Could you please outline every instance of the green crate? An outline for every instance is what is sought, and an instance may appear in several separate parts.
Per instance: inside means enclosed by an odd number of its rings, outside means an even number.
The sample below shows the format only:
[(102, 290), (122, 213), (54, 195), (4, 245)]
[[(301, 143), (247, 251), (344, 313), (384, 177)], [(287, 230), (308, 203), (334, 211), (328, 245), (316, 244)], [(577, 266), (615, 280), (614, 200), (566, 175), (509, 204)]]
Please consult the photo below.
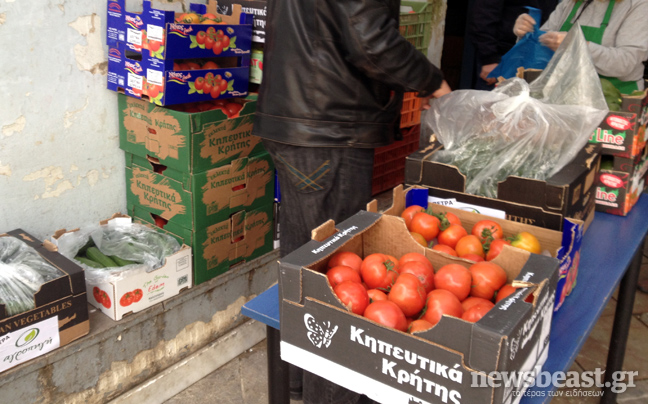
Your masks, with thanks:
[(414, 11), (410, 13), (401, 13), (400, 18), (399, 28), (402, 35), (419, 50), (426, 55), (431, 38), (431, 28), (433, 9), (432, 4), (428, 2), (408, 1), (402, 1), (400, 6), (410, 6)]

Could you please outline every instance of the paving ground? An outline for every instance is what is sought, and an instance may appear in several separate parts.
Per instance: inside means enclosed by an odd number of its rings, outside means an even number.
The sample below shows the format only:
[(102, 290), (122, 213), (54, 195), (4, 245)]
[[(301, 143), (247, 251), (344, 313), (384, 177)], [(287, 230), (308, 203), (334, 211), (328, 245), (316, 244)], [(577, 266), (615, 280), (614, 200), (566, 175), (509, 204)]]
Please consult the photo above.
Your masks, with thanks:
[[(268, 404), (267, 385), (266, 350), (264, 341), (163, 404)], [(624, 365), (624, 370), (638, 371), (636, 387), (630, 388), (618, 397), (618, 404), (640, 404), (648, 403), (648, 294), (637, 291)], [(590, 335), (571, 370), (582, 372), (605, 367), (616, 301), (613, 297)], [(559, 396), (551, 402), (558, 404), (587, 404), (600, 402), (600, 397), (582, 397), (582, 388), (577, 397), (573, 390), (563, 389), (558, 391)], [(640, 277), (648, 282), (648, 243), (645, 248)], [(291, 404), (301, 404), (301, 401), (292, 401)], [(590, 389), (594, 395), (597, 389)]]

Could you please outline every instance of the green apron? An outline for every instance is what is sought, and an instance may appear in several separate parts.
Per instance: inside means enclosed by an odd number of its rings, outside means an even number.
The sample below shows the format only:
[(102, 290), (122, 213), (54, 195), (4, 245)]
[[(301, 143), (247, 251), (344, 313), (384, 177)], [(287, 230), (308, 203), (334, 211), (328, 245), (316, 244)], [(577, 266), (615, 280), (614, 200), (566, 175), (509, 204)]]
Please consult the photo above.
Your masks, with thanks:
[[(596, 44), (601, 44), (605, 29), (607, 28), (614, 6), (616, 0), (610, 0), (606, 13), (600, 27), (581, 26), (585, 39)], [(599, 76), (608, 80), (623, 94), (629, 94), (638, 89), (636, 81), (622, 81), (617, 78), (611, 77)], [(582, 0), (578, 0), (575, 4), (570, 14), (560, 30), (561, 31), (569, 31), (573, 25), (572, 21), (581, 5), (582, 5)]]

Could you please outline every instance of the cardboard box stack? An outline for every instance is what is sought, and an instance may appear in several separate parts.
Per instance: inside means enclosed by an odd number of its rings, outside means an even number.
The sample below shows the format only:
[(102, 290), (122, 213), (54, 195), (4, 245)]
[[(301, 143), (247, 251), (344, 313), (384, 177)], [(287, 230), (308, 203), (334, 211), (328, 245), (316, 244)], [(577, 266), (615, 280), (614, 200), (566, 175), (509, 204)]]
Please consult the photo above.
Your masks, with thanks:
[[(217, 9), (217, 2), (210, 0), (206, 4), (191, 4), (189, 12), (184, 14), (152, 9), (149, 0), (143, 1), (143, 13), (126, 13), (123, 0), (109, 0), (108, 5), (108, 31), (109, 55), (135, 55), (140, 66), (125, 58), (113, 60), (115, 69), (109, 68), (108, 88), (119, 92), (120, 148), (126, 152), (127, 207), (129, 215), (137, 222), (156, 226), (193, 249), (194, 283), (199, 284), (227, 271), (234, 264), (254, 258), (273, 250), (274, 166), (260, 139), (251, 135), (256, 105), (256, 94), (249, 91), (250, 62), (253, 32), (253, 14), (242, 11), (240, 3)], [(132, 83), (143, 84), (137, 89)]]
[(639, 95), (623, 95), (620, 111), (610, 111), (606, 117), (590, 138), (590, 143), (602, 145), (602, 159), (601, 168), (596, 181), (596, 210), (623, 216), (627, 215), (638, 199), (645, 187), (648, 165), (648, 153), (646, 149), (646, 128), (648, 121), (648, 89)]

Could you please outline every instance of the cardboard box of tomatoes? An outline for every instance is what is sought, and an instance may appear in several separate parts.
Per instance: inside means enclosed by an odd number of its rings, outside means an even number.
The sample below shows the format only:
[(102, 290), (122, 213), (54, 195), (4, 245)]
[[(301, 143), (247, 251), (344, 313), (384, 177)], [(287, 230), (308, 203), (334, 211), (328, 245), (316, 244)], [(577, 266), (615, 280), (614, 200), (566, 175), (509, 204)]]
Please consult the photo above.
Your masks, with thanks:
[[(434, 203), (434, 198), (430, 198), (433, 191), (425, 187), (415, 186), (405, 189), (401, 186), (396, 186), (393, 191), (392, 205), (382, 213), (401, 217), (408, 208), (410, 212), (421, 211), (414, 206), (422, 206), (427, 208), (428, 213), (442, 217), (453, 215), (457, 218), (463, 230), (453, 226), (449, 228), (452, 223), (443, 223), (441, 231), (434, 237), (423, 242), (435, 245), (433, 249), (459, 255), (460, 251), (455, 249), (458, 238), (467, 235), (479, 235), (483, 230), (484, 223), (499, 229), (496, 237), (489, 243), (482, 242), (483, 247), (478, 251), (478, 257), (470, 256), (466, 259), (473, 260), (482, 258), (488, 261), (496, 259), (499, 254), (503, 254), (500, 260), (512, 251), (511, 244), (535, 253), (542, 253), (560, 260), (559, 276), (556, 288), (555, 312), (561, 307), (564, 301), (576, 285), (584, 226), (584, 222), (576, 219), (565, 219), (562, 231), (553, 230), (485, 215), (469, 210), (459, 209)], [(368, 211), (377, 212), (377, 203), (374, 199), (367, 207)], [(463, 249), (470, 253), (470, 243)], [(408, 224), (408, 230), (414, 231)], [(450, 251), (445, 247), (452, 246)]]
[(491, 198), (465, 193), (466, 177), (455, 166), (432, 161), (433, 155), (443, 147), (437, 140), (426, 147), (408, 156), (405, 168), (405, 185), (420, 185), (430, 188), (434, 196), (473, 205), (477, 210), (482, 207), (504, 211), (509, 220), (555, 230), (562, 230), (565, 217), (585, 221), (585, 231), (593, 219), (595, 208), (595, 182), (601, 160), (600, 145), (588, 144), (573, 160), (557, 173), (546, 181), (510, 176), (498, 185), (498, 199)]
[[(445, 402), (449, 403), (494, 404), (515, 402), (529, 384), (491, 383), (506, 372), (529, 372), (540, 369), (547, 357), (559, 262), (554, 258), (514, 249), (498, 259), (499, 263), (474, 263), (423, 247), (412, 238), (402, 218), (387, 214), (362, 211), (341, 223), (328, 222), (313, 231), (313, 239), (280, 261), (281, 341), (282, 359), (382, 403), (400, 404)], [(479, 283), (462, 283), (464, 295), (481, 293), (491, 296), (495, 290), (510, 282), (515, 291), (479, 315), (462, 318), (466, 313), (482, 310), (484, 302), (466, 310), (455, 293), (440, 287), (439, 273), (446, 266), (463, 274), (470, 272), (469, 278)], [(425, 266), (430, 263), (437, 272), (434, 276), (435, 288), (428, 293), (419, 277), (405, 271), (406, 266)], [(330, 264), (337, 267), (354, 266), (348, 278), (333, 286), (328, 275)], [(432, 324), (409, 334), (405, 311), (412, 313), (423, 304), (424, 309), (411, 317), (411, 327), (418, 315)], [(367, 288), (387, 291), (387, 300), (381, 300), (372, 291), (375, 301), (369, 302), (369, 291), (352, 276), (361, 277)], [(355, 303), (354, 298), (341, 292), (342, 287), (355, 289), (365, 306)], [(353, 254), (355, 263), (342, 264), (341, 253)], [(418, 255), (418, 263), (408, 263), (404, 257)]]
[[(107, 277), (100, 281), (89, 277), (85, 278), (85, 287), (87, 291), (87, 302), (112, 319), (117, 321), (128, 315), (144, 310), (177, 295), (183, 291), (192, 287), (193, 283), (192, 274), (191, 248), (186, 245), (181, 245), (178, 251), (166, 257), (162, 266), (153, 269), (145, 264), (139, 266), (135, 265), (129, 265), (130, 269), (122, 271), (118, 275)], [(84, 229), (76, 229), (72, 230), (60, 229), (53, 235), (52, 240), (59, 247), (63, 244), (71, 244), (70, 238), (78, 238), (76, 233)], [(133, 221), (131, 217), (117, 213), (109, 219), (101, 221), (98, 225), (103, 226), (128, 227), (132, 225)]]
[[(6, 295), (11, 288), (6, 284), (1, 287), (3, 295), (0, 299), (0, 355), (3, 359), (0, 363), (1, 372), (61, 347), (89, 333), (89, 321), (83, 268), (58, 253), (52, 244), (46, 241), (42, 242), (20, 228), (0, 235), (0, 257), (3, 257), (0, 284), (11, 281), (8, 279), (23, 276), (32, 289), (37, 289), (30, 300), (30, 308), (19, 306), (19, 300), (14, 296)], [(29, 276), (24, 266), (29, 262), (39, 266), (40, 259), (52, 269), (59, 272), (59, 276), (39, 284), (30, 283), (41, 277), (43, 271), (36, 271), (36, 275)], [(34, 257), (30, 257), (14, 248), (17, 244), (24, 248), (29, 248)], [(21, 267), (17, 268), (11, 264), (21, 263)], [(12, 251), (8, 251), (10, 244)]]
[(222, 166), (242, 157), (259, 155), (265, 151), (260, 138), (251, 135), (256, 105), (256, 96), (253, 95), (242, 99), (231, 100), (223, 106), (198, 104), (192, 108), (207, 107), (202, 112), (196, 109), (186, 111), (158, 107), (145, 101), (119, 94), (118, 101), (120, 133), (120, 148), (129, 153), (146, 158), (159, 165), (187, 173), (196, 173), (203, 172), (215, 167)]
[[(247, 95), (251, 49), (252, 26), (253, 16), (242, 12), (240, 5), (234, 6), (231, 15), (218, 14), (215, 0), (206, 4), (190, 4), (190, 12), (182, 14), (152, 8), (149, 0), (143, 1), (143, 12), (135, 13), (126, 11), (125, 0), (109, 0), (108, 5), (107, 32), (108, 54), (108, 89), (121, 92), (137, 98), (145, 97), (158, 105), (169, 105), (220, 98), (241, 97)], [(198, 61), (209, 62), (208, 66)]]
[(638, 200), (646, 186), (646, 181), (648, 178), (648, 149), (644, 149), (644, 155), (636, 159), (632, 159), (615, 156), (604, 156), (597, 178), (596, 191), (596, 210), (599, 211), (622, 216), (626, 216)]

